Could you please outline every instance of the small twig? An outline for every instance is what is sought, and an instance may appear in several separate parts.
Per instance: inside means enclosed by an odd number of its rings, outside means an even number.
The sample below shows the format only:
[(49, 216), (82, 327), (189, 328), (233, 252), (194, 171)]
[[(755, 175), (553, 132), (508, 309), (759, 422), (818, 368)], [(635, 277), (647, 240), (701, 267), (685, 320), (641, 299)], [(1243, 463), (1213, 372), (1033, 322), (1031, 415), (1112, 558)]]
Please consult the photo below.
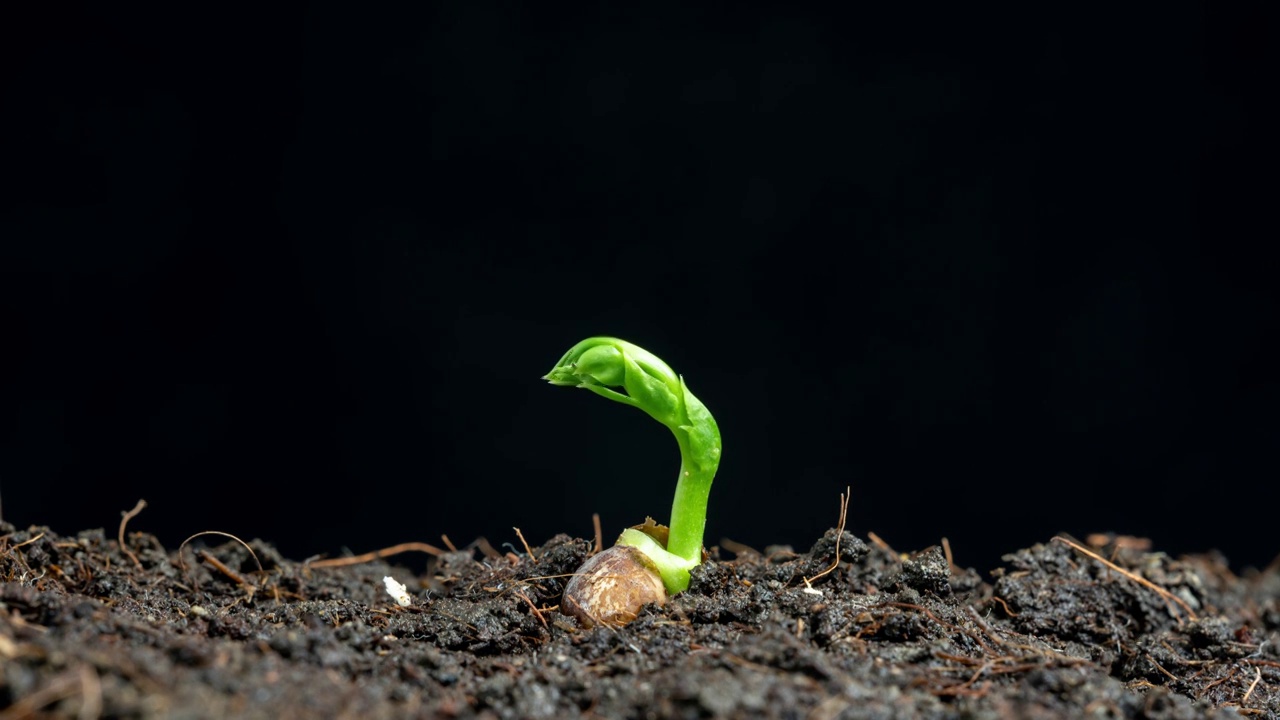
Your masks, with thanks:
[(942, 536), (941, 543), (945, 558), (948, 564), (949, 568), (954, 568), (956, 567), (954, 562), (951, 547), (948, 538)]
[(502, 557), (502, 553), (498, 552), (484, 536), (477, 538), (473, 543), (481, 552), (484, 556), (490, 559), (497, 559)]
[(992, 661), (986, 661), (979, 666), (977, 670), (973, 673), (967, 681), (958, 686), (953, 686), (946, 689), (950, 690), (952, 689), (959, 690), (966, 689), (971, 686), (985, 673), (991, 669)]
[(762, 556), (762, 554), (754, 548), (743, 543), (727, 538), (722, 538), (719, 544), (721, 548), (735, 554), (735, 556), (740, 556), (748, 554), (758, 556)]
[(527, 582), (531, 581), (552, 579), (569, 578), (579, 576), (581, 573), (568, 573), (540, 576), (531, 576), (523, 579)]
[(928, 609), (921, 605), (902, 602), (887, 602), (879, 604), (882, 606), (911, 609), (921, 613), (939, 625), (948, 630), (966, 635), (973, 640), (989, 655), (996, 656), (995, 652), (979, 635), (964, 628), (945, 621), (941, 619)]
[(314, 561), (306, 565), (310, 568), (321, 568), (346, 566), (363, 563), (405, 552), (417, 551), (436, 556), (443, 555), (445, 551), (427, 543), (421, 542), (407, 542), (379, 550), (355, 556)]
[(536, 562), (537, 558), (522, 534), (521, 530), (517, 527), (512, 527), (521, 542), (527, 554), (532, 561)]
[(1234, 678), (1238, 670), (1236, 667), (1232, 667), (1229, 673), (1225, 676), (1207, 684), (1202, 688), (1196, 698), (1204, 697), (1208, 692), (1210, 690), (1216, 686), (1229, 681)]
[(1177, 682), (1179, 678), (1168, 671), (1153, 658), (1150, 653), (1144, 653), (1145, 659), (1155, 667), (1159, 671), (1173, 682)]
[(142, 570), (142, 565), (136, 554), (129, 549), (125, 541), (125, 528), (130, 519), (134, 517), (147, 507), (147, 503), (144, 499), (140, 499), (132, 510), (122, 512), (122, 518), (118, 530), (118, 541), (120, 549), (128, 556), (139, 570)]
[(442, 534), (441, 537), (443, 543), (449, 551), (454, 553), (458, 552), (458, 548), (454, 545), (446, 534)]
[(234, 571), (211, 554), (204, 550), (198, 550), (196, 553), (199, 558), (234, 581), (246, 587), (252, 592), (254, 587), (242, 576)]
[[(205, 535), (216, 535), (229, 538), (239, 543), (248, 550), (249, 554), (254, 560), (259, 572), (265, 572), (256, 554), (249, 545), (239, 538), (231, 534), (219, 531), (201, 531), (189, 537), (180, 544), (177, 552), (180, 569), (184, 578), (191, 580), (187, 577), (184, 559), (182, 553), (183, 548), (194, 538)], [(193, 581), (198, 591), (198, 584)]]
[(874, 532), (868, 531), (867, 535), (873, 544), (890, 553), (897, 556), (898, 554), (891, 546)]
[(1261, 668), (1255, 668), (1256, 675), (1242, 699), (1240, 703), (1242, 705), (1246, 703), (1257, 685), (1258, 685), (1261, 679)]
[(35, 542), (42, 538), (45, 534), (45, 532), (42, 532), (27, 540), (17, 544), (13, 545), (9, 550), (14, 550), (27, 545)]
[(840, 508), (835, 546), (835, 557), (831, 566), (812, 577), (802, 579), (807, 588), (812, 589), (811, 582), (837, 570), (840, 560), (840, 544), (845, 530), (848, 505), (851, 495), (851, 486), (846, 486), (846, 492), (840, 495)]
[(528, 604), (535, 617), (539, 620), (544, 627), (549, 629), (547, 621), (540, 610), (536, 606), (529, 597), (522, 592), (517, 590), (514, 594)]
[(1018, 617), (1018, 613), (1013, 612), (1005, 600), (997, 595), (993, 595), (991, 599), (999, 603), (1002, 607), (1005, 613), (1010, 617)]
[(594, 531), (595, 544), (591, 555), (599, 554), (602, 550), (602, 533), (601, 522), (599, 513), (593, 513), (592, 516)]
[[(1095, 552), (1073, 541), (1061, 536), (1055, 536), (1052, 540), (1068, 545), (1077, 551), (1098, 561), (1129, 579), (1142, 585), (1155, 592), (1168, 602), (1172, 601), (1182, 607), (1192, 621), (1198, 620), (1197, 615), (1187, 603), (1169, 591), (1157, 585), (1149, 580), (1123, 568), (1104, 558)], [(1182, 621), (1176, 614), (1171, 612), (1180, 625)]]
[(986, 621), (972, 606), (966, 606), (968, 613), (973, 621), (977, 624), (984, 634), (998, 646), (1004, 646), (1005, 642)]

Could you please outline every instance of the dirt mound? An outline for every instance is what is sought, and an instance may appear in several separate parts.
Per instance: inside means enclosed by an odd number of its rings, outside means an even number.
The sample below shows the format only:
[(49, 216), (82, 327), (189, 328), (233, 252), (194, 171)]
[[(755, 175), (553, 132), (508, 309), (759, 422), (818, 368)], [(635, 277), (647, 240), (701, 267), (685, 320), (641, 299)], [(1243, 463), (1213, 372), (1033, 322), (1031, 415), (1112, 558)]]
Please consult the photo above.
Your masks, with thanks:
[[(180, 556), (147, 534), (131, 534), (126, 552), (99, 530), (63, 538), (47, 528), (0, 527), (0, 717), (523, 718), (609, 717), (920, 718), (1280, 718), (1280, 568), (1238, 577), (1214, 554), (1176, 559), (1120, 541), (1091, 548), (1059, 540), (1011, 553), (988, 583), (975, 571), (954, 567), (938, 546), (908, 556), (833, 529), (802, 554), (785, 547), (712, 551), (713, 561), (696, 568), (690, 589), (622, 629), (584, 629), (555, 610), (567, 579), (590, 554), (594, 543), (561, 535), (526, 553), (498, 553), (486, 544), (434, 556), (422, 578), (382, 560), (329, 567), (287, 560), (265, 543), (206, 536), (190, 542)], [(412, 604), (399, 606), (383, 586), (386, 575), (408, 584)]]

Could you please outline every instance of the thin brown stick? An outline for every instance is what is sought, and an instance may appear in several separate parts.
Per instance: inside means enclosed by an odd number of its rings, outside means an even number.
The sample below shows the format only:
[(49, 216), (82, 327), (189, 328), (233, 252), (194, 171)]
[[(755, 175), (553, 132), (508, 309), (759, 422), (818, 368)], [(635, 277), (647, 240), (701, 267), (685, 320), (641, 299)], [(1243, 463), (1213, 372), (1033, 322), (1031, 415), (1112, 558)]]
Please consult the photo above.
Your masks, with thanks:
[(548, 623), (540, 610), (536, 606), (529, 597), (522, 592), (517, 590), (514, 594), (528, 604), (535, 617), (540, 621), (544, 628), (548, 628)]
[[(1155, 592), (1168, 602), (1171, 601), (1181, 606), (1193, 622), (1199, 619), (1190, 606), (1183, 600), (1167, 590), (1144, 578), (1115, 564), (1089, 549), (1073, 541), (1061, 536), (1055, 536), (1052, 540), (1068, 545), (1077, 551), (1100, 562), (1124, 576)], [(1182, 621), (1176, 614), (1171, 612), (1180, 625)]]
[(530, 559), (536, 562), (537, 558), (530, 547), (528, 543), (525, 539), (519, 527), (512, 527)]
[(1242, 699), (1240, 704), (1242, 705), (1248, 701), (1252, 693), (1261, 680), (1261, 668), (1255, 668), (1256, 675)]
[(987, 663), (990, 660), (952, 654), (936, 650), (933, 654), (936, 658), (959, 663), (963, 665), (971, 666), (975, 666)]
[(983, 634), (998, 646), (1004, 646), (1005, 642), (976, 610), (971, 606), (966, 606), (970, 618), (975, 622), (983, 632)]
[(733, 553), (737, 556), (748, 554), (759, 556), (763, 554), (752, 547), (729, 538), (722, 538), (718, 545), (723, 549)]
[(481, 552), (486, 557), (490, 559), (497, 559), (502, 557), (502, 553), (498, 552), (484, 536), (476, 538), (473, 543)]
[(868, 531), (867, 536), (872, 542), (874, 544), (884, 550), (887, 551), (896, 556), (898, 553), (885, 541), (874, 532)]
[(1005, 600), (997, 595), (993, 595), (991, 599), (999, 603), (1002, 607), (1005, 613), (1010, 617), (1018, 617), (1018, 613), (1013, 612)]
[(452, 542), (446, 534), (442, 534), (441, 537), (442, 541), (446, 548), (451, 552), (458, 552), (457, 548)]
[(421, 542), (407, 542), (379, 550), (370, 552), (355, 556), (314, 561), (306, 565), (310, 568), (321, 568), (346, 566), (364, 563), (402, 553), (414, 551), (422, 552), (435, 556), (441, 556), (445, 551), (427, 543)]
[(1229, 673), (1225, 676), (1209, 683), (1202, 688), (1196, 698), (1200, 698), (1207, 694), (1209, 690), (1218, 685), (1232, 680), (1236, 675), (1238, 668), (1232, 667)]
[(555, 579), (579, 576), (582, 573), (578, 573), (569, 573), (541, 576), (533, 576), (524, 578), (524, 581), (530, 581), (551, 579)]
[(262, 565), (251, 547), (241, 539), (231, 534), (219, 531), (201, 531), (185, 539), (180, 545), (177, 552), (180, 569), (184, 578), (190, 580), (187, 576), (182, 551), (186, 544), (190, 542), (194, 538), (205, 535), (215, 535), (229, 538), (237, 542), (247, 549), (251, 556), (254, 560), (259, 572), (264, 572)]
[(953, 558), (951, 547), (948, 538), (944, 537), (941, 538), (941, 545), (944, 552), (944, 555), (950, 569), (956, 567)]
[(125, 541), (125, 531), (127, 523), (148, 506), (144, 499), (140, 499), (132, 510), (122, 512), (122, 518), (118, 530), (118, 541), (120, 549), (127, 555), (139, 570), (142, 570), (142, 565), (136, 554), (129, 549)]
[(602, 533), (601, 522), (599, 513), (593, 513), (592, 517), (594, 532), (595, 543), (591, 555), (599, 554), (602, 550)]
[(971, 686), (985, 673), (991, 668), (992, 663), (989, 661), (981, 664), (975, 672), (970, 677), (967, 681), (958, 686), (953, 686), (946, 689), (962, 690)]
[(1152, 657), (1150, 653), (1144, 653), (1145, 659), (1155, 667), (1160, 672), (1173, 682), (1176, 682), (1180, 679), (1167, 670)]
[(42, 532), (27, 540), (17, 544), (13, 545), (9, 550), (14, 550), (24, 546), (35, 542), (42, 538), (45, 534), (45, 532)]
[(210, 553), (204, 550), (199, 550), (195, 553), (203, 561), (239, 584), (248, 588), (252, 591), (254, 587), (245, 578), (220, 561)]
[(938, 617), (928, 609), (920, 605), (902, 602), (888, 602), (879, 604), (882, 606), (911, 609), (921, 613), (939, 625), (948, 630), (966, 635), (976, 642), (988, 655), (996, 656), (995, 652), (979, 635), (964, 628), (947, 622)]
[(810, 578), (803, 578), (806, 587), (811, 587), (812, 581), (816, 580), (836, 570), (840, 561), (840, 548), (841, 540), (845, 530), (847, 515), (848, 504), (851, 496), (851, 486), (846, 486), (846, 492), (840, 495), (840, 507), (837, 531), (837, 538), (835, 544), (835, 558), (831, 566)]

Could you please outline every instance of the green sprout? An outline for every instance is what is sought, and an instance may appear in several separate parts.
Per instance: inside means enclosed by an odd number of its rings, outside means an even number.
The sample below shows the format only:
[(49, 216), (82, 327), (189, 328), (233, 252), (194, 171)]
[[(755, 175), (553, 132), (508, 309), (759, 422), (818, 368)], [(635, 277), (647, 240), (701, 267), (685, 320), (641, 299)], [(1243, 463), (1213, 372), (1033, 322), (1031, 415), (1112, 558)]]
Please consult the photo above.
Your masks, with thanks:
[(689, 571), (701, 562), (709, 491), (721, 458), (721, 437), (715, 420), (703, 404), (688, 389), (683, 379), (658, 357), (634, 344), (615, 338), (593, 337), (580, 342), (570, 349), (544, 378), (554, 385), (585, 388), (611, 400), (641, 409), (673, 432), (680, 450), (681, 466), (672, 507), (669, 529), (665, 547), (654, 537), (637, 529), (625, 529), (616, 543), (636, 548), (654, 562), (669, 595), (686, 590), (690, 581)]

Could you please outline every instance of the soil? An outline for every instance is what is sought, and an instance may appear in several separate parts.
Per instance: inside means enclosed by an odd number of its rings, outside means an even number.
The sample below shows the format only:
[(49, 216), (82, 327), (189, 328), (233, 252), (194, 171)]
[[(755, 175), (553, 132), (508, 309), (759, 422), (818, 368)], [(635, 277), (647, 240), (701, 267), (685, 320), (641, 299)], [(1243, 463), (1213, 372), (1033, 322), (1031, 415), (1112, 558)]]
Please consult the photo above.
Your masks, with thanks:
[[(1010, 553), (989, 578), (952, 566), (939, 546), (906, 555), (848, 532), (829, 531), (804, 553), (786, 547), (711, 549), (711, 560), (696, 569), (690, 589), (661, 608), (649, 606), (626, 628), (583, 628), (555, 610), (568, 577), (593, 552), (595, 541), (558, 536), (527, 552), (499, 553), (485, 543), (432, 556), (424, 573), (411, 572), (409, 555), (334, 566), (288, 560), (266, 543), (205, 535), (174, 551), (147, 534), (129, 533), (124, 548), (100, 529), (63, 537), (43, 526), (20, 530), (0, 523), (0, 717), (247, 718), (704, 718), (1280, 718), (1280, 567), (1238, 576), (1214, 553), (1174, 559), (1127, 538), (1094, 539), (1093, 553), (1057, 539)], [(402, 608), (385, 592), (384, 575), (408, 584), (412, 603)]]

